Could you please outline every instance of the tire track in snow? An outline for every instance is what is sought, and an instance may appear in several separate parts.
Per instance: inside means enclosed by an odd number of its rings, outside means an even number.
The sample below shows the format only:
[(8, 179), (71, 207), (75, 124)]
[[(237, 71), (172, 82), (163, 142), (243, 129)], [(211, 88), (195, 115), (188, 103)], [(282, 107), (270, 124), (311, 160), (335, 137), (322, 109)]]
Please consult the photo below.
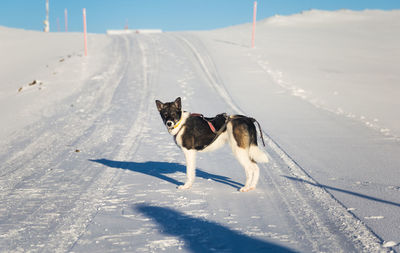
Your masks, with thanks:
[[(152, 66), (156, 68), (157, 62), (156, 57), (141, 40), (145, 39), (147, 37), (138, 37), (131, 43), (131, 47), (139, 48), (139, 53), (141, 60), (141, 64), (134, 64), (140, 67), (141, 71), (133, 71), (128, 72), (124, 75), (124, 79), (129, 83), (137, 77), (131, 74), (137, 73), (141, 73), (138, 83), (140, 84), (140, 89), (135, 89), (136, 93), (131, 97), (130, 97), (123, 93), (122, 99), (126, 101), (131, 101), (129, 98), (139, 98), (139, 103), (135, 108), (137, 115), (126, 133), (120, 135), (123, 139), (119, 149), (113, 157), (119, 160), (129, 160), (131, 156), (135, 153), (141, 142), (144, 134), (147, 130), (144, 126), (143, 122), (145, 122), (149, 116), (150, 105), (149, 100), (153, 98), (152, 77), (149, 68), (151, 62)], [(90, 221), (85, 223), (85, 229), (80, 231), (79, 237), (74, 238), (74, 242), (71, 246), (69, 243), (69, 250), (73, 249), (79, 239), (102, 207), (107, 202), (113, 202), (114, 200), (109, 198), (108, 194), (112, 191), (111, 186), (119, 182), (123, 173), (123, 170), (116, 170), (112, 168), (106, 168), (112, 176), (111, 181), (109, 176), (105, 175), (105, 179), (110, 181), (109, 185), (103, 187), (102, 189), (105, 189), (105, 193), (98, 198), (102, 200), (95, 214), (92, 216)], [(59, 236), (60, 240), (64, 235), (64, 230), (60, 230)], [(130, 54), (131, 58), (129, 61), (136, 60), (135, 55)], [(157, 43), (153, 40), (149, 44)], [(93, 197), (92, 195), (88, 194), (88, 197)], [(121, 115), (120, 111), (117, 115)]]
[[(137, 114), (132, 124), (124, 121), (125, 125), (131, 125), (128, 129), (127, 134), (118, 132), (116, 134), (121, 137), (123, 137), (119, 150), (112, 156), (122, 160), (129, 160), (129, 155), (135, 152), (140, 143), (142, 134), (145, 130), (142, 126), (142, 122), (148, 116), (149, 104), (148, 100), (151, 96), (150, 82), (149, 81), (150, 77), (147, 69), (148, 65), (147, 48), (141, 43), (139, 39), (132, 41), (130, 47), (140, 48), (138, 54), (142, 60), (141, 64), (137, 65), (143, 71), (134, 71), (130, 68), (131, 71), (124, 73), (123, 78), (124, 82), (130, 83), (133, 79), (140, 79), (136, 82), (140, 84), (140, 89), (135, 89), (135, 94), (132, 93), (133, 97), (127, 96), (124, 91), (120, 98), (124, 101), (133, 102), (128, 98), (135, 99), (138, 104), (134, 107)], [(85, 224), (77, 233), (77, 236), (67, 241), (63, 247), (58, 246), (60, 251), (67, 248), (71, 250), (94, 218), (105, 203), (113, 200), (107, 197), (112, 188), (111, 186), (120, 180), (122, 170), (116, 170), (112, 168), (106, 168), (107, 173), (103, 173), (102, 178), (104, 181), (108, 181), (108, 185), (104, 184), (97, 188), (105, 190), (102, 195), (96, 196), (96, 191), (88, 192), (87, 197), (97, 199), (98, 201), (97, 209), (93, 212), (89, 212), (88, 215), (91, 215), (90, 220), (86, 221), (84, 220), (85, 216), (80, 213), (82, 210), (77, 210), (76, 214), (80, 221), (74, 223), (79, 224)], [(53, 241), (56, 243), (59, 239), (63, 240), (66, 231), (71, 227), (63, 221), (61, 230), (59, 228), (57, 235)], [(128, 54), (130, 58), (126, 60), (129, 62), (128, 66), (133, 63), (131, 59), (137, 60), (137, 55), (133, 54)], [(133, 75), (135, 73), (142, 73), (139, 78)], [(92, 136), (88, 142), (90, 143), (96, 137)], [(123, 101), (119, 100), (113, 103), (115, 104), (119, 104)], [(120, 115), (124, 115), (120, 112), (111, 112)], [(124, 108), (119, 108), (119, 110), (124, 110)], [(74, 242), (72, 246), (70, 242)]]
[[(319, 185), (316, 181), (271, 138), (268, 134), (264, 132), (267, 140), (267, 145), (266, 150), (272, 157), (273, 171), (271, 166), (260, 166), (264, 171), (262, 178), (265, 180), (269, 179), (273, 184), (275, 189), (279, 196), (276, 200), (290, 213), (290, 218), (295, 222), (302, 233), (297, 240), (308, 240), (314, 251), (343, 252), (350, 249), (364, 251), (388, 251), (380, 246), (382, 242), (367, 226), (354, 216), (347, 211), (345, 207), (324, 189), (312, 185)], [(205, 47), (199, 39), (190, 35), (176, 35), (176, 38), (180, 39), (186, 47), (190, 49), (198, 62), (208, 80), (211, 85), (233, 110), (241, 114), (245, 114), (235, 103), (224, 86), (217, 69)], [(311, 184), (297, 184), (282, 176), (287, 175), (296, 179), (311, 182)]]
[[(81, 194), (89, 189), (91, 185), (96, 183), (97, 175), (93, 171), (83, 170), (81, 174), (75, 176), (92, 179), (85, 184), (80, 185), (79, 193), (72, 192), (76, 187), (74, 180), (62, 182), (60, 190), (53, 187), (57, 182), (52, 178), (67, 179), (66, 169), (62, 167), (66, 160), (75, 160), (77, 156), (73, 156), (69, 146), (70, 138), (75, 139), (83, 134), (88, 126), (92, 124), (93, 120), (82, 121), (81, 116), (67, 110), (60, 112), (64, 117), (59, 119), (59, 115), (44, 121), (32, 128), (29, 136), (39, 136), (39, 138), (26, 148), (22, 149), (19, 153), (23, 154), (33, 152), (33, 156), (28, 158), (17, 156), (12, 157), (7, 164), (12, 168), (17, 168), (2, 177), (6, 180), (12, 180), (7, 191), (2, 191), (2, 202), (7, 203), (5, 211), (1, 213), (3, 246), (10, 249), (24, 246), (21, 239), (26, 243), (32, 243), (31, 248), (38, 247), (43, 247), (43, 237), (52, 235), (46, 232), (40, 233), (41, 229), (54, 229), (52, 222), (68, 214), (57, 208), (69, 208), (64, 205), (72, 205)], [(86, 95), (91, 94), (97, 94), (97, 99), (105, 101), (116, 85), (100, 87), (89, 81), (89, 85), (85, 86), (81, 93)], [(103, 106), (97, 106), (90, 101), (86, 101), (81, 108), (91, 112), (92, 116), (100, 114), (109, 107), (107, 103), (99, 103)], [(121, 59), (118, 55), (115, 63), (118, 67)], [(110, 69), (110, 75), (116, 75), (116, 69)], [(48, 150), (40, 149), (41, 145), (48, 145)], [(34, 168), (30, 174), (26, 168)], [(70, 102), (71, 98), (67, 98), (63, 103)], [(55, 206), (55, 203), (60, 203), (60, 207)], [(24, 224), (18, 229), (18, 224)], [(61, 202), (57, 199), (62, 199), (65, 204)]]
[[(195, 46), (194, 46), (183, 36), (176, 35), (176, 38), (183, 42), (186, 47), (188, 47), (195, 57), (208, 80), (212, 88), (216, 90), (216, 91), (225, 101), (233, 110), (239, 114), (243, 114), (242, 110), (233, 102), (227, 90), (223, 87), (221, 79), (220, 79), (216, 68), (210, 56), (206, 54), (201, 55), (197, 50)], [(205, 52), (204, 47), (202, 47), (204, 53)]]
[[(1, 201), (6, 204), (0, 215), (2, 221), (0, 249), (20, 249), (39, 250), (46, 246), (47, 250), (52, 249), (56, 252), (64, 252), (74, 243), (90, 222), (100, 206), (109, 188), (117, 179), (118, 171), (93, 165), (87, 161), (78, 158), (78, 154), (64, 152), (72, 147), (64, 146), (86, 145), (85, 150), (93, 149), (101, 150), (101, 148), (90, 147), (91, 143), (96, 146), (105, 144), (94, 140), (101, 137), (108, 130), (113, 131), (102, 121), (116, 105), (111, 101), (115, 96), (115, 91), (129, 72), (131, 52), (124, 58), (120, 57), (130, 50), (126, 39), (117, 43), (120, 47), (116, 54), (117, 61), (108, 74), (102, 74), (105, 83), (97, 91), (89, 84), (81, 97), (82, 103), (81, 109), (88, 120), (82, 121), (82, 116), (71, 113), (60, 120), (55, 118), (43, 123), (32, 129), (30, 135), (34, 136), (43, 131), (39, 138), (29, 146), (21, 150), (18, 155), (11, 157), (7, 162), (11, 169), (1, 177), (6, 181), (12, 180), (2, 192)], [(125, 154), (134, 144), (139, 145), (135, 139), (140, 132), (130, 138), (126, 138), (119, 154)], [(142, 73), (145, 85), (140, 89), (145, 95), (149, 95), (148, 90), (147, 72), (143, 69)], [(143, 105), (148, 103), (148, 96), (142, 96), (147, 99), (140, 100), (140, 110), (145, 109)], [(42, 169), (29, 171), (25, 168), (36, 167), (40, 164)], [(48, 152), (44, 152), (40, 145), (52, 147)], [(35, 153), (25, 159), (22, 155), (30, 152)], [(47, 124), (53, 120), (57, 121), (49, 129)], [(142, 47), (140, 55), (145, 59), (145, 54)], [(60, 133), (60, 124), (67, 123)], [(66, 166), (79, 167), (72, 170), (66, 168)], [(143, 113), (136, 121), (143, 119)], [(92, 98), (87, 102), (88, 95)], [(53, 187), (59, 185), (58, 190)], [(45, 158), (48, 162), (44, 163)], [(124, 80), (128, 82), (133, 80)]]
[[(116, 158), (116, 159), (121, 160), (125, 160), (130, 158), (131, 154), (135, 153), (143, 137), (143, 133), (146, 131), (144, 122), (147, 122), (150, 114), (151, 107), (149, 106), (153, 104), (154, 93), (149, 87), (152, 80), (151, 74), (149, 71), (150, 66), (153, 68), (157, 68), (157, 64), (156, 55), (148, 48), (148, 44), (155, 44), (154, 37), (148, 37), (153, 40), (150, 43), (146, 44), (140, 41), (140, 39), (137, 40), (137, 45), (139, 48), (142, 55), (142, 60), (140, 64), (142, 67), (142, 75), (143, 79), (141, 88), (143, 88), (144, 93), (136, 97), (141, 97), (142, 101), (138, 109), (138, 114), (137, 118), (134, 122), (129, 131)], [(151, 59), (147, 59), (150, 55)]]
[[(51, 150), (63, 149), (66, 144), (59, 141), (60, 131), (63, 131), (63, 136), (72, 139), (67, 145), (72, 147), (76, 136), (81, 136), (92, 124), (94, 120), (90, 118), (95, 118), (108, 108), (110, 101), (110, 93), (119, 82), (119, 79), (114, 85), (108, 86), (99, 86), (92, 78), (86, 86), (60, 103), (62, 105), (59, 113), (78, 113), (77, 117), (71, 118), (67, 121), (57, 115), (49, 119), (38, 122), (15, 134), (14, 139), (10, 140), (7, 146), (12, 147), (9, 152), (4, 152), (2, 156), (5, 160), (2, 165), (5, 168), (1, 170), (0, 180), (1, 194), (0, 199), (14, 189), (20, 182), (24, 182), (31, 177), (38, 177), (39, 175), (34, 173), (47, 173), (47, 171), (36, 167), (36, 160), (40, 159), (48, 162), (40, 165), (44, 167), (52, 166), (48, 161), (56, 160)], [(120, 56), (114, 56), (113, 60), (112, 67), (103, 73), (106, 77), (105, 81), (119, 75), (117, 72), (120, 65), (123, 60)], [(73, 105), (80, 108), (78, 112), (64, 107), (69, 107), (73, 103), (79, 105)], [(92, 103), (95, 97), (86, 94), (97, 94), (97, 103)], [(93, 112), (89, 117), (83, 114), (86, 110)], [(72, 125), (72, 132), (71, 128), (65, 129)], [(16, 148), (21, 150), (15, 151)]]

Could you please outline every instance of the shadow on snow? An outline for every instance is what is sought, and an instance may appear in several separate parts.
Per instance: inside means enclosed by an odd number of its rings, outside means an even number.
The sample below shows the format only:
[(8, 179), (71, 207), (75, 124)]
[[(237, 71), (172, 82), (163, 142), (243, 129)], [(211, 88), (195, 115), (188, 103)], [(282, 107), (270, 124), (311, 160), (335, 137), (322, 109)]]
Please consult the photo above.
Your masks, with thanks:
[(359, 193), (346, 190), (330, 186), (321, 184), (315, 183), (298, 178), (287, 176), (283, 176), (286, 178), (290, 180), (297, 181), (315, 186), (327, 190), (331, 190), (344, 193), (351, 195), (369, 200), (378, 202), (386, 204), (395, 206), (400, 207), (400, 204), (395, 202), (385, 200)]
[(295, 252), (287, 248), (268, 242), (253, 238), (232, 230), (217, 223), (189, 216), (169, 208), (146, 205), (147, 204), (132, 205), (132, 209), (141, 213), (155, 221), (159, 226), (159, 230), (164, 234), (171, 236), (175, 236), (184, 241), (184, 247), (193, 252), (205, 253), (210, 252)]
[[(178, 186), (184, 184), (167, 175), (169, 174), (173, 174), (177, 172), (186, 173), (186, 167), (182, 165), (177, 163), (157, 162), (150, 161), (141, 163), (135, 162), (116, 161), (105, 159), (97, 159), (95, 160), (90, 160), (90, 161), (102, 164), (109, 167), (123, 169), (141, 173), (161, 179), (174, 184)], [(196, 169), (196, 176), (204, 179), (208, 179), (231, 186), (232, 187), (238, 189), (243, 186), (243, 185), (230, 179), (229, 177), (222, 176), (206, 172), (200, 169)]]

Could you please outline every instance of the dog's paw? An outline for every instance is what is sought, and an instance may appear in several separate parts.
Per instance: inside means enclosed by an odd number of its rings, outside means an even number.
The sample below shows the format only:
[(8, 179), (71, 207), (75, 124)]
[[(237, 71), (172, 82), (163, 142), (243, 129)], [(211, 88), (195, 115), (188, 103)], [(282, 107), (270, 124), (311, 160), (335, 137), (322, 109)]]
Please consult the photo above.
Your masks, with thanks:
[(247, 186), (240, 188), (239, 191), (242, 192), (247, 192), (255, 189), (255, 187), (245, 187)]
[(185, 190), (191, 188), (192, 184), (190, 183), (191, 184), (186, 183), (183, 185), (178, 186), (178, 189), (181, 190)]

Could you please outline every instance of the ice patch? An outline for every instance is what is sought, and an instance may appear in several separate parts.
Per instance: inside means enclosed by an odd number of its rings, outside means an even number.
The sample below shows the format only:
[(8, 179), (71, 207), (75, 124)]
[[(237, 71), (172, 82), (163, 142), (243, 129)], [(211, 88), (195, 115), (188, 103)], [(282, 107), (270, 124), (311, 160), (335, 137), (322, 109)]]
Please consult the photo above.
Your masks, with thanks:
[(162, 250), (163, 251), (171, 247), (178, 247), (179, 250), (181, 250), (184, 245), (184, 242), (172, 237), (167, 237), (167, 239), (153, 241), (146, 245), (149, 248), (154, 251)]
[(397, 246), (399, 244), (398, 242), (390, 241), (385, 241), (382, 246), (386, 248), (389, 248)]
[(138, 197), (143, 197), (148, 195), (144, 193), (139, 193), (141, 194), (136, 194), (133, 196)]
[(92, 76), (91, 80), (100, 80), (104, 79), (104, 76), (102, 75), (97, 75), (93, 77)]
[(400, 186), (388, 186), (388, 189), (393, 190), (395, 190), (400, 191)]
[(366, 218), (364, 219), (371, 220), (377, 220), (384, 219), (384, 216), (368, 216), (363, 218)]

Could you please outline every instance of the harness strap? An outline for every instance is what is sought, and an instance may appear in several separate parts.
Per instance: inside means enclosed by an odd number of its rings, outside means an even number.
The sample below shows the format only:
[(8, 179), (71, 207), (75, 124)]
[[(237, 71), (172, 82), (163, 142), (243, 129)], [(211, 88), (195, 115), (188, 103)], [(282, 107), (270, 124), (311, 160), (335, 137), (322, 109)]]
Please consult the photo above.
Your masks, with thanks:
[(216, 133), (216, 129), (215, 128), (210, 121), (206, 120), (206, 121), (208, 124), (213, 133)]
[[(230, 120), (240, 117), (245, 117), (247, 116), (237, 115), (233, 115), (227, 116), (224, 125), (219, 129), (221, 130), (217, 131), (216, 130), (212, 123), (206, 119), (205, 119), (203, 115), (198, 113), (191, 113), (190, 116), (199, 117), (200, 117), (207, 122), (210, 128), (215, 135), (216, 135), (210, 144), (214, 142), (224, 130), (224, 129)], [(250, 120), (256, 123), (259, 129), (260, 135), (261, 141), (262, 139), (263, 146), (265, 146), (265, 143), (262, 130), (260, 125), (258, 121), (256, 119), (249, 117), (248, 117)], [(177, 124), (180, 123), (179, 121)]]
[(207, 122), (211, 130), (214, 134), (217, 132), (214, 126), (211, 122), (206, 119), (205, 119), (203, 115), (198, 113), (191, 113), (190, 116), (196, 117), (200, 117), (205, 121)]

